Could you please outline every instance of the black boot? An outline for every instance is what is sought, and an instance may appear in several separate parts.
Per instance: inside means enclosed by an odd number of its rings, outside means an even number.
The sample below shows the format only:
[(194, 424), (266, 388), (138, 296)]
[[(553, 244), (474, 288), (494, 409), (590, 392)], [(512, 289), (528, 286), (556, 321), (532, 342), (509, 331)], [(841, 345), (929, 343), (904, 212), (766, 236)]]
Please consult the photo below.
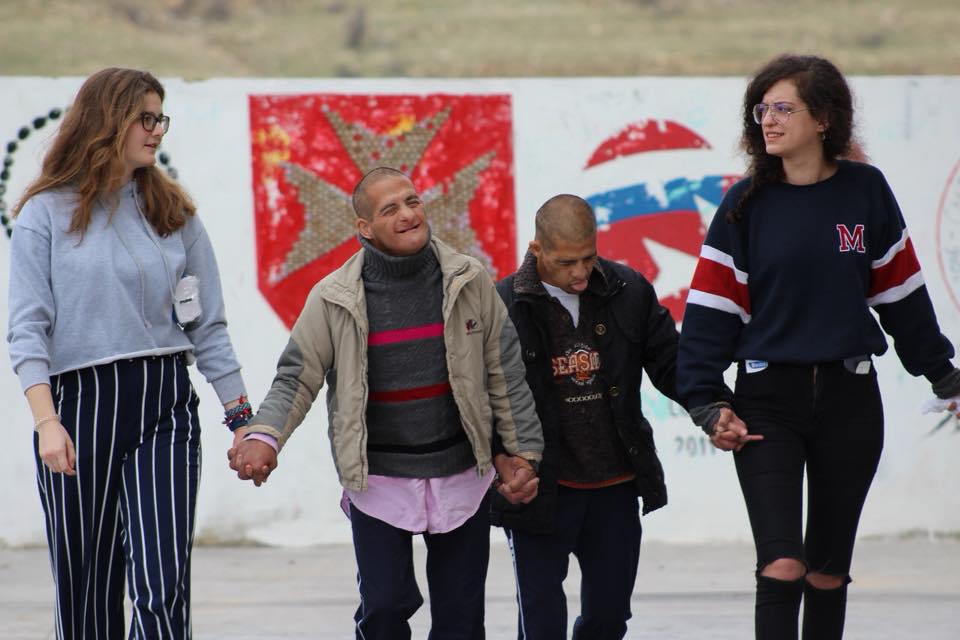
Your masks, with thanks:
[(805, 582), (802, 578), (794, 581), (784, 581), (758, 574), (755, 611), (755, 640), (798, 640), (798, 615)]
[(833, 589), (818, 589), (806, 582), (804, 589), (803, 640), (841, 640), (844, 626), (847, 594), (847, 585), (848, 581), (841, 586)]

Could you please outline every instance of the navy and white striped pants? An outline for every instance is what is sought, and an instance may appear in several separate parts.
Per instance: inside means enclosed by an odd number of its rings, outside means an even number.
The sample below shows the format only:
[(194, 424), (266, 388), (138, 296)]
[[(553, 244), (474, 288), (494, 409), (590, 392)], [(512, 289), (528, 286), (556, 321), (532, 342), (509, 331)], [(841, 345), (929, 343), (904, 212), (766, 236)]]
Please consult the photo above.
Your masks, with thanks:
[(37, 455), (37, 480), (46, 523), (52, 570), (56, 585), (56, 638), (63, 640), (122, 638), (125, 632), (123, 606), (124, 571), (133, 608), (129, 638), (190, 638), (190, 556), (193, 539), (195, 507), (201, 462), (200, 428), (197, 413), (198, 399), (190, 383), (182, 354), (131, 359), (68, 372), (50, 378), (55, 406), (76, 448), (76, 477), (51, 472)]

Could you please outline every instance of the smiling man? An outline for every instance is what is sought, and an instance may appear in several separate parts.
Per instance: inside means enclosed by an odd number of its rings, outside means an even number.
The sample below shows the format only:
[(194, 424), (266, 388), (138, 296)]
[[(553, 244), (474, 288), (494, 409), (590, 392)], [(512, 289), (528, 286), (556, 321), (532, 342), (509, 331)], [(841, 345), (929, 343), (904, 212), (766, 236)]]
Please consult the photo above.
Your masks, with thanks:
[[(496, 465), (499, 495), (517, 505), (535, 498), (539, 481), (534, 470), (543, 448), (542, 434), (524, 374), (517, 336), (489, 275), (477, 260), (458, 253), (431, 235), (422, 200), (408, 176), (391, 168), (377, 168), (363, 177), (352, 194), (361, 249), (313, 288), (280, 358), (276, 379), (250, 426), (251, 435), (231, 453), (231, 465), (241, 478), (262, 483), (276, 465), (276, 453), (303, 420), (326, 378), (328, 385), (329, 432), (335, 463), (344, 489), (342, 506), (351, 519), (361, 601), (355, 616), (357, 638), (410, 638), (408, 619), (423, 603), (413, 572), (412, 535), (422, 533), (428, 550), (427, 575), (431, 600), (432, 638), (484, 638), (484, 589), (489, 553), (489, 497)], [(492, 438), (495, 431), (504, 451), (492, 460)]]
[(548, 200), (537, 212), (535, 237), (519, 270), (496, 285), (518, 330), (530, 385), (543, 428), (546, 445), (540, 471), (539, 495), (526, 505), (508, 505), (498, 496), (493, 496), (493, 522), (505, 528), (513, 555), (519, 607), (519, 638), (539, 639), (567, 638), (567, 609), (563, 585), (571, 553), (578, 558), (582, 574), (580, 614), (573, 627), (573, 639), (603, 640), (624, 638), (638, 563), (641, 535), (638, 496), (642, 498), (644, 514), (666, 504), (663, 470), (655, 452), (652, 430), (641, 410), (639, 388), (645, 369), (658, 389), (676, 401), (675, 365), (678, 337), (671, 314), (661, 305), (651, 284), (633, 269), (598, 257), (595, 215), (588, 203), (575, 195), (558, 195)]

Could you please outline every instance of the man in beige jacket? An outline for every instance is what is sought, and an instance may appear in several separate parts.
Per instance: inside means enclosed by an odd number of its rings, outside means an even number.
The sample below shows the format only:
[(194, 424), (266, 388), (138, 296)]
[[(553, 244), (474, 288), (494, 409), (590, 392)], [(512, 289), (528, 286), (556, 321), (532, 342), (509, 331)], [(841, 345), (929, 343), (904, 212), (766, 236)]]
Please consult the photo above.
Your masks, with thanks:
[[(408, 619), (423, 602), (413, 576), (411, 535), (423, 533), (428, 551), (427, 572), (431, 601), (432, 637), (482, 638), (484, 587), (489, 551), (489, 489), (498, 471), (497, 491), (513, 503), (527, 503), (535, 497), (538, 484), (535, 469), (543, 450), (542, 432), (525, 376), (517, 335), (491, 279), (477, 260), (456, 252), (431, 235), (421, 199), (410, 179), (394, 169), (378, 168), (364, 176), (353, 194), (361, 249), (313, 288), (278, 364), (277, 377), (250, 426), (250, 435), (231, 454), (231, 465), (241, 478), (263, 483), (276, 465), (276, 455), (306, 414), (327, 379), (329, 431), (335, 464), (344, 490), (343, 507), (351, 519), (361, 601), (355, 617), (357, 638), (409, 638)], [(492, 459), (491, 446), (494, 428), (507, 453)]]

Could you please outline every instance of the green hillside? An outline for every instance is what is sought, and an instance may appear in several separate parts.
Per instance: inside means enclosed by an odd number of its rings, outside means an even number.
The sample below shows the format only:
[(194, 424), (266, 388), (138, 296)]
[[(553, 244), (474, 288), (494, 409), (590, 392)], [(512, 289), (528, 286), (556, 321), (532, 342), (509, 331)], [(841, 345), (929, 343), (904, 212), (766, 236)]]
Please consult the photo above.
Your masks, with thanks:
[(439, 77), (611, 75), (745, 75), (774, 54), (786, 50), (818, 53), (832, 58), (849, 74), (960, 74), (960, 4), (955, 0), (792, 1), (728, 0), (384, 0), (378, 1), (308, 0), (0, 0), (0, 75), (82, 75), (110, 65), (146, 68), (160, 75), (196, 78), (232, 76)]

